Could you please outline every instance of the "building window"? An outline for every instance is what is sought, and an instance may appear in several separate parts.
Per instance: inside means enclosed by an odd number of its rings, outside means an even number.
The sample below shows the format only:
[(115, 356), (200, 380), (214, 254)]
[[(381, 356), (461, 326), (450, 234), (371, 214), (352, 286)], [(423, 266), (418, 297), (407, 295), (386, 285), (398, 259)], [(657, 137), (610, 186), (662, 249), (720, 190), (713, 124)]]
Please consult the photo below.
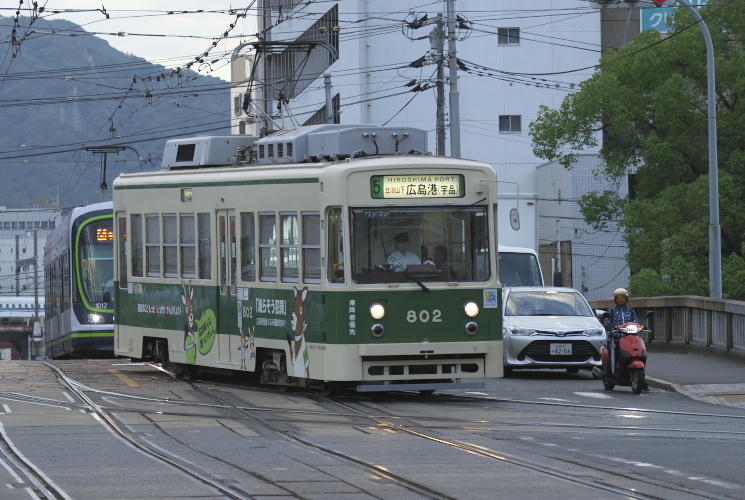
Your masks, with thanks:
[(498, 28), (498, 45), (516, 45), (520, 43), (520, 32), (519, 28)]
[(521, 115), (499, 115), (499, 129), (500, 133), (521, 132)]

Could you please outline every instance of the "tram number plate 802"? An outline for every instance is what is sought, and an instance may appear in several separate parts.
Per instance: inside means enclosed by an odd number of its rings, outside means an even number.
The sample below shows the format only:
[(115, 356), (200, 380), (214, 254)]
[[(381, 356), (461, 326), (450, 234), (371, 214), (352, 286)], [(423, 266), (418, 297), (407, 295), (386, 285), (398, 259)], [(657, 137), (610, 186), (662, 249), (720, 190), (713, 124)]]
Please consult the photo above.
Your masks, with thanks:
[(572, 355), (572, 344), (556, 344), (552, 343), (550, 346), (550, 355)]

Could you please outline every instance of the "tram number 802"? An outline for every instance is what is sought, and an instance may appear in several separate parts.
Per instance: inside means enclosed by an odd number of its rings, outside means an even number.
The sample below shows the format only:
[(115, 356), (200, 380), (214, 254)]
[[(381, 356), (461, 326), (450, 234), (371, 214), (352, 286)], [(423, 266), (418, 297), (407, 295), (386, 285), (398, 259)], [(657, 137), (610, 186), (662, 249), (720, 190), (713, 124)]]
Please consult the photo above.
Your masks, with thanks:
[(422, 322), (422, 323), (426, 323), (430, 321), (434, 323), (437, 322), (442, 322), (441, 316), (442, 312), (438, 309), (434, 309), (431, 314), (428, 310), (421, 310), (417, 315), (417, 312), (413, 310), (408, 310), (406, 319), (410, 323), (414, 323), (418, 320)]

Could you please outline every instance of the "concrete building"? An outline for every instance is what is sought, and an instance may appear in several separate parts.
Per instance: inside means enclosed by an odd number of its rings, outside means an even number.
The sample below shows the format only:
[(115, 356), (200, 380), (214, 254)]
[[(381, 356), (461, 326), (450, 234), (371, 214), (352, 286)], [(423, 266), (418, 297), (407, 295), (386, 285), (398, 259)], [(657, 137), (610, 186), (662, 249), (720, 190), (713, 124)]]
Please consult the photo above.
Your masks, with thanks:
[[(577, 91), (580, 83), (591, 76), (603, 50), (631, 42), (640, 29), (640, 12), (622, 8), (599, 9), (582, 0), (456, 0), (455, 5), (461, 157), (485, 161), (494, 166), (500, 180), (519, 184), (521, 193), (537, 193), (539, 201), (538, 233), (546, 282), (551, 283), (551, 258), (558, 269), (557, 247), (562, 245), (564, 285), (584, 290), (588, 298), (606, 298), (608, 290), (628, 284), (628, 269), (617, 271), (617, 265), (625, 266), (625, 246), (615, 227), (608, 230), (608, 238), (589, 238), (576, 201), (589, 190), (603, 189), (603, 181), (593, 182), (592, 169), (599, 167), (596, 151), (585, 151), (574, 173), (548, 164), (533, 154), (528, 125), (536, 118), (540, 105), (557, 109), (568, 94)], [(366, 123), (411, 126), (429, 130), (430, 151), (437, 153), (438, 99), (443, 104), (446, 139), (443, 154), (451, 155), (448, 67), (438, 74), (440, 19), (446, 18), (446, 1), (424, 4), (407, 0), (342, 0), (311, 4), (298, 0), (258, 0), (258, 32), (263, 36), (250, 55), (233, 59), (233, 132), (262, 135), (282, 128), (326, 122), (327, 118), (339, 123)], [(499, 194), (515, 194), (514, 184), (499, 184)], [(328, 93), (323, 74), (330, 75), (332, 92)], [(445, 39), (443, 57), (447, 59), (449, 47)]]
[[(39, 314), (43, 317), (44, 293), (44, 279), (43, 264), (44, 246), (47, 238), (60, 219), (60, 211), (55, 208), (8, 209), (0, 206), (0, 343), (11, 344), (4, 352), (18, 352), (22, 360), (28, 357), (29, 336), (33, 333), (33, 315), (29, 312), (36, 307), (30, 305), (34, 300), (36, 285), (40, 304)], [(36, 233), (36, 259), (34, 259), (34, 237)], [(34, 263), (37, 267), (35, 282)]]

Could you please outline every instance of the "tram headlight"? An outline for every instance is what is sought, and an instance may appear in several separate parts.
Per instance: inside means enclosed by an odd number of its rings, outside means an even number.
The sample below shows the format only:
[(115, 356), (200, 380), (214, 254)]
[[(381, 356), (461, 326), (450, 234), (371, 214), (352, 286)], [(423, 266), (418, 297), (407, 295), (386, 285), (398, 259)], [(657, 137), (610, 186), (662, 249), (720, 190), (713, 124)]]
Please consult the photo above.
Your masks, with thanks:
[(382, 319), (385, 315), (385, 309), (383, 305), (378, 303), (374, 303), (370, 308), (370, 314), (373, 319), (378, 320)]
[(472, 301), (465, 304), (464, 309), (466, 315), (471, 318), (476, 317), (479, 313), (479, 308), (477, 304)]
[(103, 315), (95, 313), (89, 313), (88, 316), (88, 322), (92, 324), (96, 324), (103, 323), (104, 319)]

